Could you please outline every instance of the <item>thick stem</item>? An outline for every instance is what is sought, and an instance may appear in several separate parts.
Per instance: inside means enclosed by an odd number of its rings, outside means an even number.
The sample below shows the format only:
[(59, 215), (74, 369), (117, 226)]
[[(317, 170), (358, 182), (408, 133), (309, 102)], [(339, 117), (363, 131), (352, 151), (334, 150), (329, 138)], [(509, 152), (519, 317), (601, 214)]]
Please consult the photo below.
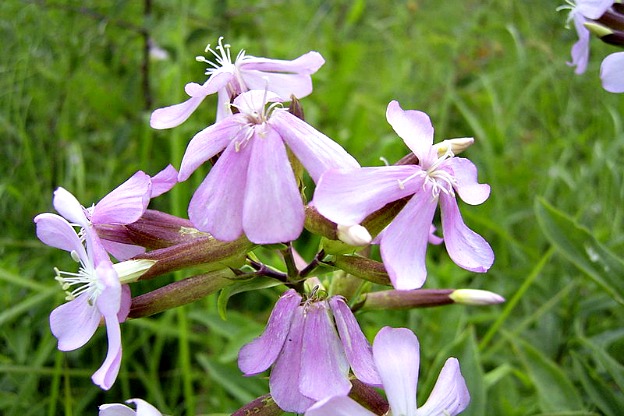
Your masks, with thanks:
[(414, 290), (391, 290), (367, 293), (363, 302), (358, 305), (358, 309), (368, 310), (391, 309), (406, 309), (439, 306), (456, 303), (448, 296), (453, 293), (455, 289), (418, 289)]
[(242, 407), (233, 413), (232, 412), (232, 416), (275, 416), (282, 415), (284, 412), (279, 408), (270, 395), (271, 394), (267, 394), (256, 399)]

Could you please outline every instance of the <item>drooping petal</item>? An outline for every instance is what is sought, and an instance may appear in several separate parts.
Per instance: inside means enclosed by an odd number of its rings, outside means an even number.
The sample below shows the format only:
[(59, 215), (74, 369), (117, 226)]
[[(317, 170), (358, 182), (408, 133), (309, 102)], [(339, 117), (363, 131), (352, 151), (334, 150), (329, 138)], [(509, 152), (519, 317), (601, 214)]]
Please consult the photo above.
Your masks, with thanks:
[(203, 163), (227, 147), (231, 141), (235, 139), (242, 127), (243, 119), (237, 115), (226, 119), (220, 122), (210, 126), (196, 134), (189, 143), (182, 160), (180, 170), (178, 176), (178, 181), (184, 181)]
[(348, 361), (356, 377), (362, 382), (379, 387), (381, 386), (381, 379), (376, 370), (373, 360), (371, 347), (363, 333), (355, 317), (342, 297), (335, 296), (329, 299), (329, 303), (332, 310), (337, 329)]
[(152, 185), (151, 190), (151, 198), (154, 198), (163, 194), (167, 192), (172, 189), (174, 185), (178, 183), (178, 173), (176, 169), (169, 163), (163, 170), (159, 172), (155, 175), (151, 177), (151, 181)]
[(114, 403), (116, 404), (104, 404), (99, 407), (99, 411), (98, 416), (135, 416), (138, 414), (134, 410), (122, 404)]
[(162, 416), (161, 412), (149, 403), (141, 399), (131, 399), (126, 401), (127, 403), (131, 403), (135, 405), (137, 410), (136, 409), (137, 416)]
[(301, 367), (304, 327), (304, 311), (303, 307), (299, 307), (295, 311), (287, 338), (271, 372), (269, 383), (271, 395), (274, 400), (282, 410), (289, 412), (304, 413), (315, 401), (301, 393), (299, 388), (301, 375)]
[(455, 188), (461, 199), (465, 202), (471, 205), (477, 205), (482, 203), (489, 197), (490, 191), (490, 186), (486, 184), (480, 184), (477, 180), (477, 167), (469, 160), (464, 158), (454, 157), (445, 161), (443, 169), (450, 167), (453, 176), (457, 182)]
[(150, 124), (153, 129), (165, 129), (175, 127), (183, 123), (195, 110), (199, 106), (206, 96), (212, 94), (225, 87), (228, 82), (232, 78), (232, 74), (227, 72), (221, 72), (212, 76), (202, 85), (193, 83), (185, 87), (186, 92), (192, 97), (182, 103), (158, 109), (153, 112), (150, 119)]
[(120, 304), (119, 310), (117, 314), (118, 322), (122, 323), (126, 320), (130, 310), (131, 304), (131, 290), (129, 284), (121, 285), (121, 289)]
[(252, 375), (260, 373), (269, 368), (276, 360), (281, 350), (288, 335), (292, 320), (296, 310), (300, 303), (302, 298), (294, 289), (290, 289), (281, 296), (277, 302), (270, 316), (265, 330), (262, 335), (243, 347), (239, 350), (238, 363), (240, 370), (246, 375)]
[(54, 191), (53, 204), (56, 210), (65, 218), (69, 221), (84, 227), (86, 227), (89, 223), (82, 206), (75, 196), (63, 188), (61, 186)]
[(305, 311), (305, 324), (303, 338), (301, 365), (301, 371), (299, 383), (299, 389), (302, 394), (315, 400), (319, 400), (336, 395), (347, 395), (351, 387), (348, 377), (349, 365), (346, 358), (345, 353), (329, 313), (329, 305), (325, 301), (311, 303), (303, 307)]
[(441, 214), (443, 233), (446, 249), (452, 260), (459, 266), (467, 270), (483, 273), (487, 271), (493, 263), (494, 259), (494, 254), (490, 246), (485, 239), (467, 227), (463, 222), (455, 197), (441, 193), (440, 198)]
[(595, 20), (601, 17), (614, 2), (614, 0), (577, 0), (575, 7), (575, 13), (579, 13), (586, 17), (586, 18)]
[(311, 407), (305, 412), (305, 416), (376, 416), (376, 415), (363, 407), (352, 399), (347, 396), (334, 396), (318, 402)]
[(586, 19), (581, 14), (577, 13), (574, 16), (574, 23), (579, 39), (571, 48), (571, 53), (572, 61), (566, 63), (570, 66), (576, 67), (575, 72), (577, 74), (582, 74), (586, 70), (589, 58), (589, 52), (590, 32), (584, 25)]
[(251, 140), (252, 149), (249, 164), (243, 211), (243, 228), (248, 240), (258, 244), (267, 244), (292, 241), (299, 237), (303, 229), (305, 216), (302, 198), (284, 145), (277, 133), (268, 126), (265, 130), (254, 135)]
[(608, 55), (602, 62), (600, 70), (600, 76), (603, 88), (607, 91), (613, 93), (624, 93), (624, 52), (619, 52)]
[(89, 297), (88, 293), (84, 293), (73, 300), (61, 305), (52, 311), (50, 315), (50, 326), (52, 334), (58, 339), (58, 349), (62, 351), (71, 351), (79, 348), (86, 344), (96, 331), (100, 321), (101, 315), (95, 305), (89, 304)]
[(101, 241), (106, 251), (119, 261), (124, 261), (143, 253), (147, 250), (144, 247), (128, 244), (116, 242), (108, 240), (102, 239)]
[(70, 252), (76, 251), (80, 259), (86, 259), (87, 257), (84, 247), (74, 228), (62, 217), (58, 215), (50, 213), (45, 213), (37, 215), (34, 219), (36, 225), (36, 232), (37, 236), (44, 244)]
[(336, 223), (344, 225), (351, 225), (358, 224), (370, 214), (380, 209), (388, 203), (413, 194), (421, 189), (424, 179), (416, 177), (402, 185), (401, 181), (421, 171), (421, 167), (414, 165), (407, 165), (403, 166), (369, 167), (350, 170), (329, 170), (322, 175), (314, 192), (313, 204), (321, 215)]
[(273, 112), (269, 122), (275, 129), (286, 143), (290, 149), (307, 170), (316, 184), (323, 173), (330, 169), (351, 169), (360, 167), (357, 161), (339, 145), (328, 137), (318, 131), (311, 126), (285, 110), (276, 109)]
[(380, 245), (381, 256), (394, 288), (398, 290), (407, 290), (418, 289), (424, 284), (427, 274), (425, 262), (427, 245), (430, 234), (430, 228), (438, 202), (431, 198), (431, 194), (427, 188), (421, 193), (415, 194), (389, 225), (384, 229), (378, 238)]
[(110, 389), (114, 383), (118, 374), (120, 367), (122, 352), (120, 326), (116, 315), (104, 315), (106, 325), (108, 341), (108, 351), (105, 360), (101, 366), (92, 376), (93, 383), (105, 390)]
[(397, 101), (391, 101), (387, 107), (386, 116), (387, 120), (391, 125), (399, 137), (401, 137), (421, 163), (428, 158), (433, 144), (434, 130), (429, 117), (426, 113), (415, 110), (403, 110)]
[(454, 416), (462, 412), (468, 405), (470, 401), (470, 396), (464, 379), (460, 371), (459, 363), (456, 358), (449, 358), (442, 369), (434, 387), (428, 399), (424, 405), (416, 411), (415, 416), (432, 416), (443, 415)]
[(134, 175), (103, 198), (96, 204), (91, 212), (91, 220), (92, 224), (127, 224), (132, 223), (138, 220), (147, 208), (151, 195), (151, 181), (150, 176), (141, 171), (137, 171)]
[(379, 373), (383, 382), (384, 389), (393, 415), (415, 415), (417, 406), (416, 401), (416, 396), (419, 365), (419, 343), (413, 332), (405, 328), (398, 328), (384, 327), (378, 332), (373, 344), (373, 357)]
[(189, 218), (197, 229), (210, 233), (216, 238), (223, 241), (232, 241), (243, 234), (243, 207), (246, 184), (247, 170), (250, 154), (250, 145), (244, 145), (237, 152), (235, 144), (231, 144), (225, 150), (206, 178), (196, 191), (191, 200), (188, 208)]

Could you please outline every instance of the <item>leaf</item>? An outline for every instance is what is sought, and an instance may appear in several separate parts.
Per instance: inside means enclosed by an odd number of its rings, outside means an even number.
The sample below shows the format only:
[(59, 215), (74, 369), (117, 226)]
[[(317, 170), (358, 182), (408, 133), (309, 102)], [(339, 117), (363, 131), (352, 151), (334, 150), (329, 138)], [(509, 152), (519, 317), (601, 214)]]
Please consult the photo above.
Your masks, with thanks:
[(621, 415), (621, 409), (624, 409), (624, 399), (615, 395), (613, 391), (605, 381), (604, 378), (597, 373), (596, 369), (578, 355), (573, 353), (572, 357), (574, 366), (574, 371), (594, 405), (608, 416), (617, 416)]
[(624, 262), (594, 238), (592, 234), (585, 228), (579, 225), (570, 217), (558, 210), (543, 199), (539, 198), (535, 202), (535, 210), (538, 221), (544, 233), (551, 243), (569, 260), (605, 290), (619, 303), (624, 305)]

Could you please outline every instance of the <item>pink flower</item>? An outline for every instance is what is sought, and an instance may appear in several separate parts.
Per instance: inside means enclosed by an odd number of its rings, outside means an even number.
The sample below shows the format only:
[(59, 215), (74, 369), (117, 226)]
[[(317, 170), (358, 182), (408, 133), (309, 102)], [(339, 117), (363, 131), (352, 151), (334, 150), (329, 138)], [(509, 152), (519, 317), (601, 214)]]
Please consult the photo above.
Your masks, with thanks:
[(440, 156), (437, 149), (433, 144), (433, 127), (428, 116), (422, 112), (410, 110), (404, 111), (395, 100), (388, 105), (386, 114), (388, 121), (418, 159), (420, 164), (363, 168), (352, 170), (330, 170), (323, 175), (316, 188), (313, 203), (319, 212), (331, 221), (347, 226), (360, 223), (370, 214), (380, 209), (389, 203), (407, 197), (411, 197), (405, 206), (394, 219), (377, 237), (375, 242), (380, 244), (382, 259), (395, 289), (409, 290), (421, 287), (426, 279), (425, 255), (428, 242), (440, 242), (432, 233), (432, 222), (438, 203), (440, 202), (443, 235), (446, 248), (452, 260), (461, 267), (474, 272), (486, 272), (493, 263), (494, 255), (488, 243), (464, 224), (455, 197), (456, 191), (465, 203), (476, 205), (488, 199), (490, 189), (488, 185), (477, 183), (477, 169), (468, 159), (453, 157), (452, 146), (447, 146), (444, 154)]
[(129, 407), (122, 404), (104, 404), (99, 407), (99, 416), (162, 416), (161, 412), (149, 403), (141, 399), (131, 399), (126, 402), (136, 405), (136, 412)]
[(208, 95), (218, 93), (217, 122), (232, 114), (229, 104), (233, 98), (244, 92), (255, 89), (272, 91), (283, 100), (289, 100), (292, 94), (298, 98), (302, 98), (310, 94), (312, 90), (311, 74), (315, 73), (325, 62), (321, 55), (317, 52), (310, 52), (292, 61), (271, 59), (248, 56), (241, 50), (233, 63), (230, 54), (230, 44), (223, 45), (221, 36), (215, 51), (208, 46), (205, 52), (210, 52), (216, 57), (216, 64), (203, 57), (198, 57), (197, 60), (208, 63), (211, 67), (207, 70), (208, 80), (202, 85), (195, 83), (186, 84), (185, 91), (191, 98), (182, 103), (155, 110), (151, 117), (150, 123), (153, 128), (158, 129), (172, 128), (184, 122)]
[(349, 308), (341, 297), (335, 296), (325, 300), (311, 299), (301, 303), (302, 297), (292, 289), (283, 294), (278, 301), (269, 319), (265, 332), (258, 338), (243, 347), (239, 354), (239, 368), (247, 375), (254, 375), (263, 372), (273, 365), (270, 380), (270, 389), (272, 397), (281, 409), (290, 412), (302, 413), (316, 401), (335, 395), (346, 395), (351, 387), (348, 376), (350, 366), (357, 378), (369, 384), (379, 385), (381, 381), (373, 365), (370, 347)]
[(183, 158), (178, 179), (183, 182), (203, 163), (218, 153), (224, 151), (194, 195), (189, 205), (189, 218), (198, 230), (208, 232), (221, 241), (233, 241), (244, 233), (253, 243), (264, 244), (292, 241), (300, 235), (304, 224), (304, 205), (289, 158), (286, 146), (308, 171), (315, 182), (319, 180), (321, 174), (330, 168), (347, 167), (354, 168), (359, 166), (355, 159), (336, 143), (274, 102), (266, 109), (267, 101), (280, 101), (279, 97), (267, 91), (254, 90), (239, 95), (234, 101), (234, 105), (239, 111), (196, 134), (189, 144)]
[[(443, 415), (454, 416), (462, 412), (469, 405), (470, 397), (464, 379), (461, 373), (457, 359), (451, 357), (447, 360), (427, 401), (422, 407), (417, 408), (416, 395), (419, 367), (419, 344), (415, 335), (409, 329), (384, 327), (378, 333), (373, 344), (373, 356), (376, 367), (381, 377), (384, 389), (389, 402), (391, 414), (405, 416), (434, 416)], [(337, 395), (320, 401), (306, 411), (305, 416), (375, 416), (375, 414), (366, 409), (346, 395)]]
[(614, 93), (624, 93), (624, 52), (617, 52), (606, 57), (601, 64), (600, 75), (603, 87), (606, 91)]
[(572, 61), (567, 64), (571, 66), (576, 67), (575, 74), (581, 74), (585, 72), (589, 57), (589, 53), (590, 31), (583, 25), (589, 20), (594, 20), (600, 18), (613, 4), (614, 0), (577, 0), (571, 9), (569, 15), (568, 20), (573, 20), (575, 28), (579, 38), (577, 42), (572, 46), (571, 53)]

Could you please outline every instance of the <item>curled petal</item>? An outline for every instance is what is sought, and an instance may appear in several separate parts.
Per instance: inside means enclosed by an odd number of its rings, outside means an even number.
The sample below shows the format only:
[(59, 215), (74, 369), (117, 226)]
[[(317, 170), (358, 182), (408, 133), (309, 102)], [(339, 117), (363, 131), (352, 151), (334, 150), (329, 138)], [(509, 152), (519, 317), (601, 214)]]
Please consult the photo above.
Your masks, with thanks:
[(370, 214), (380, 209), (387, 204), (413, 194), (421, 189), (424, 180), (423, 177), (417, 177), (402, 184), (401, 181), (422, 171), (420, 167), (415, 165), (406, 165), (404, 166), (368, 167), (350, 170), (329, 170), (322, 175), (314, 194), (313, 204), (321, 215), (336, 223), (344, 225), (351, 225), (358, 224)]
[(586, 19), (581, 14), (577, 13), (574, 16), (574, 23), (579, 39), (572, 47), (571, 52), (572, 61), (567, 63), (570, 66), (576, 67), (575, 72), (577, 74), (582, 74), (586, 70), (589, 58), (589, 52), (590, 32), (584, 25)]
[(430, 229), (437, 205), (437, 201), (432, 199), (428, 189), (422, 193), (414, 195), (406, 205), (378, 237), (382, 259), (395, 289), (400, 290), (418, 289), (424, 284), (427, 274), (425, 262), (426, 251), (430, 233)]
[(360, 167), (357, 161), (339, 145), (328, 137), (318, 131), (311, 126), (285, 110), (274, 110), (269, 122), (280, 135), (297, 158), (307, 170), (316, 184), (323, 173), (330, 169), (352, 169)]
[(580, 13), (586, 18), (595, 20), (600, 18), (613, 4), (615, 0), (577, 0), (575, 7), (575, 13)]
[(70, 252), (76, 251), (80, 259), (87, 260), (87, 255), (83, 245), (74, 228), (64, 218), (52, 213), (38, 214), (34, 219), (36, 226), (36, 230), (37, 236), (44, 244)]
[(482, 203), (489, 197), (490, 191), (490, 186), (486, 184), (480, 184), (477, 180), (477, 168), (469, 159), (455, 157), (447, 160), (445, 166), (452, 168), (452, 175), (457, 182), (455, 188), (463, 201), (471, 205), (477, 205)]
[(131, 399), (126, 402), (131, 403), (135, 405), (137, 410), (137, 416), (162, 416), (161, 412), (149, 403), (141, 399)]
[(384, 327), (378, 333), (373, 344), (373, 357), (382, 380), (392, 413), (396, 415), (414, 415), (416, 411), (416, 395), (419, 365), (419, 344), (415, 335), (409, 329)]
[(286, 412), (302, 413), (316, 401), (303, 395), (300, 391), (301, 368), (304, 327), (304, 309), (301, 307), (295, 310), (290, 329), (281, 352), (278, 357), (272, 370), (269, 382), (271, 395), (279, 407)]
[(299, 237), (303, 228), (305, 216), (303, 203), (291, 165), (284, 145), (277, 133), (269, 127), (260, 134), (256, 133), (251, 140), (253, 147), (249, 163), (243, 211), (243, 227), (246, 235), (250, 241), (260, 244), (267, 244), (291, 241)]
[(456, 358), (449, 358), (442, 369), (434, 387), (427, 401), (415, 414), (415, 416), (426, 416), (445, 415), (454, 416), (462, 412), (468, 405), (470, 401), (470, 396), (464, 379), (460, 371), (459, 363)]
[(601, 64), (600, 72), (600, 76), (603, 88), (607, 91), (613, 93), (624, 93), (624, 52), (617, 52), (619, 53), (614, 53), (606, 57)]
[(152, 185), (150, 198), (154, 198), (162, 194), (171, 190), (174, 185), (177, 184), (178, 172), (170, 163), (167, 167), (155, 175), (151, 177), (151, 181)]
[(305, 74), (310, 75), (316, 72), (326, 62), (321, 54), (315, 51), (311, 51), (293, 60), (283, 60), (246, 56), (240, 67), (241, 71), (256, 70), (268, 73), (299, 74)]
[(467, 270), (483, 273), (487, 271), (493, 263), (494, 259), (494, 254), (490, 246), (485, 239), (478, 234), (468, 228), (463, 222), (455, 197), (441, 193), (440, 198), (442, 225), (445, 244), (448, 253), (452, 260), (459, 266)]
[(299, 389), (302, 394), (315, 400), (319, 400), (336, 395), (347, 395), (351, 387), (348, 377), (349, 365), (346, 358), (344, 350), (330, 316), (327, 302), (315, 302), (303, 307), (305, 311), (305, 324), (303, 338), (301, 365), (301, 371), (299, 383)]
[(333, 396), (318, 402), (305, 412), (305, 416), (375, 416), (375, 414), (366, 409), (352, 399), (347, 396)]
[(60, 186), (54, 193), (53, 204), (56, 210), (65, 218), (69, 221), (83, 227), (88, 227), (89, 223), (82, 206), (75, 196)]
[(106, 358), (101, 366), (92, 376), (92, 382), (107, 391), (114, 383), (119, 372), (122, 352), (120, 326), (116, 313), (115, 315), (104, 315), (106, 325), (108, 340), (108, 350)]
[(372, 349), (350, 309), (341, 296), (335, 296), (329, 299), (329, 303), (333, 313), (337, 329), (348, 361), (356, 377), (362, 382), (379, 387), (381, 386), (381, 380), (375, 368), (372, 355)]
[(270, 316), (265, 330), (261, 336), (241, 348), (238, 358), (238, 366), (245, 375), (253, 375), (264, 371), (270, 367), (276, 360), (288, 335), (292, 320), (296, 310), (300, 303), (302, 298), (294, 289), (290, 289), (282, 295), (276, 304)]
[(145, 211), (150, 200), (151, 194), (151, 180), (149, 176), (142, 171), (138, 171), (132, 177), (112, 191), (96, 204), (91, 213), (91, 222), (94, 224), (128, 224), (137, 221)]
[(61, 305), (52, 311), (50, 318), (50, 326), (52, 334), (58, 339), (58, 349), (62, 351), (71, 351), (79, 348), (86, 344), (95, 332), (99, 324), (101, 318), (101, 314), (95, 305), (89, 304), (89, 297), (88, 293), (84, 293), (71, 301)]
[(426, 113), (414, 110), (403, 110), (397, 101), (391, 101), (387, 107), (386, 116), (387, 120), (391, 125), (399, 137), (403, 139), (406, 144), (418, 158), (421, 163), (428, 158), (433, 144), (434, 130), (429, 117)]

